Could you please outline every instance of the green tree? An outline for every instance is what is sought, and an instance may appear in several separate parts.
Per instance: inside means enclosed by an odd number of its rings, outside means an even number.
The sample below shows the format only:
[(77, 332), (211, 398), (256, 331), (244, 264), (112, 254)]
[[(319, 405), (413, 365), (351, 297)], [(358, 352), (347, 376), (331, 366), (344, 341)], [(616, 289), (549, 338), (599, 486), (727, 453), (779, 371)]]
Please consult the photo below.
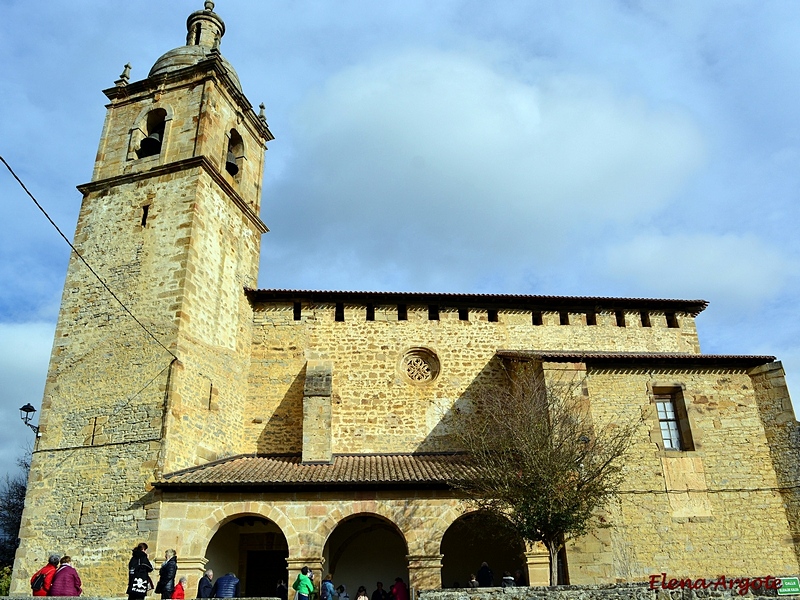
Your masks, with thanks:
[(20, 528), (25, 498), (28, 472), (30, 467), (30, 453), (28, 449), (22, 457), (17, 460), (19, 471), (14, 474), (6, 474), (4, 478), (0, 483), (0, 565), (12, 565)]
[(548, 550), (550, 558), (550, 585), (558, 584), (558, 553), (567, 540), (587, 534), (594, 528), (605, 526), (600, 510), (616, 493), (622, 480), (623, 459), (637, 424), (621, 422), (600, 424), (593, 422), (586, 395), (581, 393), (583, 381), (567, 381), (546, 384), (541, 368), (534, 364), (515, 363), (515, 368), (503, 371), (496, 384), (485, 387), (473, 397), (469, 410), (455, 410), (451, 430), (455, 439), (470, 458), (471, 476), (451, 482), (453, 486), (463, 491), (479, 509), (500, 519), (507, 519), (522, 538), (529, 542), (542, 542)]

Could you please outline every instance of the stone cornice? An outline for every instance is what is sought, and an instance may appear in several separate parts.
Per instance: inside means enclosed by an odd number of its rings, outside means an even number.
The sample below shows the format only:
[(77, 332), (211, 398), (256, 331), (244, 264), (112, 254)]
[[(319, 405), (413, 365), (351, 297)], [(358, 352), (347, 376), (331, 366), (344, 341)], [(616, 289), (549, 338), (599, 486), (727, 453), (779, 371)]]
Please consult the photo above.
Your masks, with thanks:
[(79, 185), (77, 189), (84, 195), (112, 187), (163, 175), (196, 168), (203, 168), (221, 189), (242, 212), (261, 234), (267, 233), (269, 229), (251, 207), (225, 179), (205, 156), (201, 155), (155, 167), (146, 171), (124, 174)]

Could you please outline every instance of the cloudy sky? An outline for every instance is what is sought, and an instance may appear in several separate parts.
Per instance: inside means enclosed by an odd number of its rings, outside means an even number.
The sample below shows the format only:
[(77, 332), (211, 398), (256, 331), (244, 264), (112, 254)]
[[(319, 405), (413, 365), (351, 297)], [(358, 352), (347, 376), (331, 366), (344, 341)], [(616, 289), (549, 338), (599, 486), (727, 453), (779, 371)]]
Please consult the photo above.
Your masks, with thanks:
[[(228, 27), (220, 49), (233, 64), (253, 105), (264, 102), (275, 139), (268, 147), (262, 217), (272, 231), (263, 238), (260, 287), (287, 288), (619, 296), (706, 299), (711, 306), (697, 319), (704, 353), (776, 354), (788, 369), (790, 387), (800, 394), (800, 328), (797, 227), (800, 180), (800, 3), (794, 1), (478, 0), (271, 0), (267, 1), (218, 0), (216, 8)], [(0, 0), (0, 151), (67, 234), (73, 233), (81, 198), (74, 185), (89, 181), (105, 110), (102, 89), (112, 86), (127, 61), (133, 65), (132, 80), (143, 79), (160, 54), (185, 42), (185, 16), (202, 6), (202, 1)], [(4, 169), (0, 181), (4, 227), (0, 247), (0, 415), (8, 428), (0, 438), (0, 476), (33, 434), (18, 421), (18, 407), (28, 402), (39, 408), (69, 249)]]

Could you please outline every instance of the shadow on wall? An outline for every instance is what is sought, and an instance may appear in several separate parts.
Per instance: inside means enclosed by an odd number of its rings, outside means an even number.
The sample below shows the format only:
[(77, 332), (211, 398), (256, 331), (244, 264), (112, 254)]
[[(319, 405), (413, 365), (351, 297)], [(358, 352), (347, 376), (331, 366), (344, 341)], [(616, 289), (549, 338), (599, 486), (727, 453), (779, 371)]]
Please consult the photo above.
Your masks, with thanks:
[(505, 364), (501, 358), (493, 356), (491, 360), (486, 364), (461, 395), (452, 403), (450, 398), (443, 401), (433, 401), (429, 409), (429, 418), (435, 420), (435, 424), (428, 435), (417, 447), (415, 451), (419, 453), (436, 452), (450, 452), (459, 450), (452, 434), (455, 418), (458, 413), (477, 414), (479, 408), (474, 405), (473, 401), (486, 388), (502, 384), (508, 379)]
[(257, 441), (257, 453), (277, 453), (300, 452), (302, 447), (303, 398), (306, 375), (306, 364), (303, 364), (302, 368), (292, 381), (288, 389), (261, 432)]

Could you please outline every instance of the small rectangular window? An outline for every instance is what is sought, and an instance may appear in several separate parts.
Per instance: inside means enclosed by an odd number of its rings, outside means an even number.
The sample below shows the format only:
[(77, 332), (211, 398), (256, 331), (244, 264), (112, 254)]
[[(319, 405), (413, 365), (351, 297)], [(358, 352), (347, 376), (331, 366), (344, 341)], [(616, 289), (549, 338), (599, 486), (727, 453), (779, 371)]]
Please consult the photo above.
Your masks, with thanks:
[(560, 311), (559, 314), (559, 319), (560, 325), (568, 325), (570, 324), (570, 320), (569, 313), (566, 311)]
[(665, 450), (689, 451), (694, 450), (688, 418), (682, 393), (678, 391), (667, 393), (660, 393), (654, 394), (660, 429)]
[(542, 311), (532, 311), (532, 324), (536, 326), (541, 326), (543, 323)]
[(642, 327), (651, 327), (651, 324), (649, 312), (642, 310), (644, 311), (640, 311), (640, 318)]
[(439, 307), (436, 305), (429, 305), (428, 310), (428, 319), (431, 320), (439, 320)]
[(586, 313), (586, 321), (587, 325), (592, 326), (596, 326), (597, 322), (597, 317), (596, 312), (591, 311)]
[(487, 320), (490, 322), (498, 322), (498, 311), (496, 310), (488, 310), (487, 313)]
[(293, 307), (293, 318), (296, 322), (297, 321), (301, 320), (302, 312), (302, 307), (301, 302), (294, 302)]
[(624, 311), (620, 310), (616, 310), (615, 313), (616, 321), (616, 325), (619, 327), (626, 327), (625, 315)]
[(397, 317), (398, 321), (406, 321), (407, 319), (407, 305), (403, 304), (398, 304), (397, 307)]
[(469, 319), (469, 309), (467, 308), (459, 308), (458, 310), (459, 320), (464, 321), (468, 321)]
[(669, 328), (679, 328), (679, 325), (677, 317), (675, 313), (669, 312), (665, 314), (668, 329)]
[(375, 310), (374, 305), (370, 304), (366, 304), (366, 320), (369, 321), (374, 321), (375, 319)]
[(336, 303), (335, 308), (335, 321), (342, 322), (345, 320), (344, 317), (344, 307), (343, 303)]

